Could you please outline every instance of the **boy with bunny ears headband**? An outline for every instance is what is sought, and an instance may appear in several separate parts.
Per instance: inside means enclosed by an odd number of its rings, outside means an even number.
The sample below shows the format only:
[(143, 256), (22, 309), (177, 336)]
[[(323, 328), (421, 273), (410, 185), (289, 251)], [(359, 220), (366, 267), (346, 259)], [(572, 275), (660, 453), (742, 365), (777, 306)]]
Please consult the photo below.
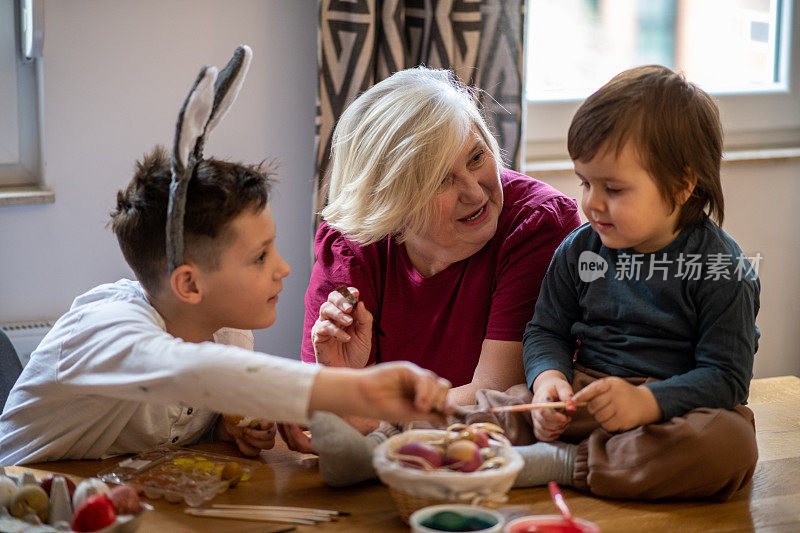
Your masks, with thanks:
[(138, 163), (135, 175), (125, 190), (119, 192), (110, 221), (126, 260), (139, 281), (123, 280), (97, 287), (78, 297), (37, 348), (9, 396), (0, 421), (0, 464), (15, 464), (66, 459), (97, 458), (142, 451), (164, 444), (191, 444), (213, 428), (222, 411), (261, 419), (261, 429), (216, 423), (215, 437), (236, 441), (243, 454), (254, 455), (274, 444), (275, 428), (268, 420), (307, 423), (313, 412), (320, 410), (400, 421), (440, 419), (449, 383), (411, 364), (386, 364), (363, 370), (324, 368), (254, 352), (251, 329), (268, 327), (275, 321), (277, 297), (290, 270), (275, 248), (276, 228), (268, 205), (270, 170), (202, 157), (206, 136), (222, 119), (240, 90), (252, 53), (243, 45), (224, 69), (203, 68), (179, 114), (171, 159), (160, 146)]

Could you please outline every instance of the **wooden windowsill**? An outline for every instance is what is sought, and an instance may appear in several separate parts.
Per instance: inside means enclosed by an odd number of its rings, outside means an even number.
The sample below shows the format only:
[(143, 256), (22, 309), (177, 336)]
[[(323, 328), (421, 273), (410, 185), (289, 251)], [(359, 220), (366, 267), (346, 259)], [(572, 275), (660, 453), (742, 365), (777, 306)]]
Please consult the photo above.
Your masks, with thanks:
[(0, 187), (0, 207), (7, 206), (33, 205), (51, 203), (55, 203), (55, 195), (51, 188), (36, 186), (19, 186), (15, 187)]
[[(722, 162), (723, 166), (770, 162), (778, 162), (792, 160), (800, 160), (800, 147), (794, 148), (784, 148), (749, 150), (737, 150), (724, 153)], [(546, 173), (550, 175), (573, 174), (573, 165), (571, 160), (532, 161), (525, 163), (523, 171), (527, 174), (537, 174)]]

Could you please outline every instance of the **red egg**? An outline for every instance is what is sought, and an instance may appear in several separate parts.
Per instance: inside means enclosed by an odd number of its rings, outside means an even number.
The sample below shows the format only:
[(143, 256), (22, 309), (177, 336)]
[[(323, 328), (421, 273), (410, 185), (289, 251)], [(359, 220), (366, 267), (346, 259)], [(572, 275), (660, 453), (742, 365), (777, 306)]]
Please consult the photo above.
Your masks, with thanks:
[(469, 427), (459, 432), (456, 438), (469, 440), (476, 443), (481, 448), (489, 447), (489, 434), (486, 430), (472, 427)]
[(488, 432), (481, 429), (477, 429), (473, 430), (473, 436), (474, 436), (472, 440), (477, 444), (479, 448), (487, 448), (490, 446), (489, 441), (490, 438)]
[[(439, 468), (442, 464), (442, 455), (440, 451), (433, 446), (429, 444), (421, 442), (409, 442), (401, 446), (398, 452), (402, 455), (406, 455), (419, 457), (433, 468)], [(403, 460), (401, 464), (414, 468), (423, 469), (423, 466), (409, 460)]]
[(455, 470), (463, 472), (471, 472), (480, 467), (483, 462), (480, 453), (480, 449), (478, 445), (470, 440), (463, 439), (452, 442), (447, 448), (444, 457), (444, 464), (449, 466)]
[(106, 495), (96, 495), (88, 498), (78, 509), (75, 513), (71, 526), (74, 531), (79, 532), (93, 532), (104, 528), (110, 525), (115, 521), (116, 517), (112, 501)]
[(47, 494), (49, 498), (53, 481), (57, 477), (64, 477), (67, 487), (70, 498), (72, 498), (76, 487), (74, 483), (70, 479), (65, 476), (51, 474), (42, 479), (40, 486)]

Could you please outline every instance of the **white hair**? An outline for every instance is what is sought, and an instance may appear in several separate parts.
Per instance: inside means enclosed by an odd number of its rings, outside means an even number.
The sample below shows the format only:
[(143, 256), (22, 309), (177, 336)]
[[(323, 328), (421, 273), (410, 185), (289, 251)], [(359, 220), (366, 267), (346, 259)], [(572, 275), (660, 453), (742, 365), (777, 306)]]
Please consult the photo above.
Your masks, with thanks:
[(451, 71), (418, 67), (396, 73), (372, 87), (353, 101), (343, 113), (333, 134), (328, 196), (328, 204), (320, 213), (329, 225), (345, 234), (348, 238), (364, 245), (376, 242), (390, 235), (396, 235), (401, 242), (409, 235), (423, 231), (431, 216), (433, 199), (463, 146), (475, 131), (481, 137), (496, 160), (501, 161), (499, 148), (476, 104), (475, 91), (459, 81)]

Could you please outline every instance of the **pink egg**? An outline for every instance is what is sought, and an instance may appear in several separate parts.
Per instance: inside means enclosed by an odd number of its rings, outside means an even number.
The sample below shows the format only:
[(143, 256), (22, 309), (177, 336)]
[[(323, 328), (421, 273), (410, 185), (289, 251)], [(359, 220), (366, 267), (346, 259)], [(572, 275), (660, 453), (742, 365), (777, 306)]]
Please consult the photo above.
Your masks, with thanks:
[[(419, 457), (429, 464), (433, 468), (439, 468), (442, 464), (442, 454), (433, 446), (429, 444), (421, 442), (409, 442), (401, 446), (398, 452), (399, 454)], [(407, 460), (403, 460), (401, 464), (414, 468), (422, 469), (423, 465)]]
[(121, 515), (132, 514), (136, 514), (142, 510), (141, 502), (137, 491), (133, 487), (126, 485), (123, 485), (112, 488), (108, 497), (112, 502), (116, 513)]

